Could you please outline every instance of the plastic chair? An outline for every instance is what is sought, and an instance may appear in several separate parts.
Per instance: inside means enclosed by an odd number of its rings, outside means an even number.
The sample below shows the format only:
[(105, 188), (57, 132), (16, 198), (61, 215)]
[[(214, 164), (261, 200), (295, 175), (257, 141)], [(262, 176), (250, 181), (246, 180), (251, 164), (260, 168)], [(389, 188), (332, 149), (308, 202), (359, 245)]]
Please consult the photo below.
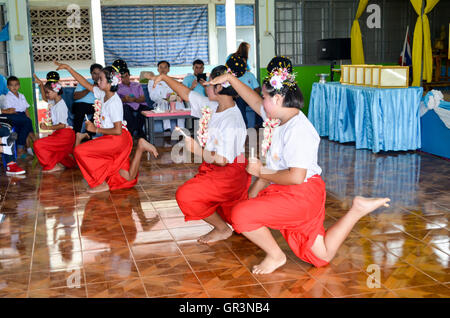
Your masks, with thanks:
[[(13, 150), (14, 149), (13, 153), (14, 161), (17, 161), (17, 146), (15, 141), (14, 144)], [(6, 160), (4, 155), (2, 153), (2, 163), (5, 170), (6, 172), (7, 165)], [(15, 132), (15, 130), (13, 126), (11, 132)]]

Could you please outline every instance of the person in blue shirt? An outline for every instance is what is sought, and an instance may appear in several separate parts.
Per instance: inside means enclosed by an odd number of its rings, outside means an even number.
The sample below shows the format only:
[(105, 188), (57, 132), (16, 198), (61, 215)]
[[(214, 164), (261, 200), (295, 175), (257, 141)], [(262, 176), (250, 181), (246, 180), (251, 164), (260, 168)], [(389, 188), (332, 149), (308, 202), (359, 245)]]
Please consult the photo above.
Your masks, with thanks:
[[(236, 74), (239, 80), (251, 88), (260, 95), (261, 89), (259, 84), (255, 76), (250, 71), (246, 71), (246, 66), (244, 66), (243, 75)], [(239, 109), (240, 110), (246, 126), (248, 129), (248, 120), (246, 114), (246, 109), (248, 105), (241, 96), (236, 99), (236, 103)], [(237, 61), (242, 61), (246, 62), (246, 59), (237, 54), (237, 56), (233, 54), (227, 61), (225, 65), (227, 67), (233, 63)], [(260, 127), (262, 123), (261, 117), (255, 113), (255, 124), (256, 128)]]
[(236, 52), (231, 54), (227, 56), (226, 60), (228, 61), (231, 56), (233, 55), (242, 57), (246, 62), (246, 71), (250, 71), (250, 67), (248, 63), (248, 57), (250, 48), (250, 44), (246, 42), (241, 42)]
[(6, 95), (8, 93), (7, 82), (6, 78), (1, 74), (0, 75), (0, 95)]
[[(94, 94), (80, 84), (78, 84), (73, 94), (74, 102), (72, 106), (72, 112), (74, 115), (74, 121), (73, 128), (76, 133), (81, 133), (82, 125), (85, 119), (85, 115), (94, 114), (95, 111), (93, 105), (95, 103), (95, 99)], [(98, 80), (102, 69), (102, 65), (98, 64), (91, 64), (90, 69), (91, 79), (86, 80), (91, 84), (95, 84)]]
[(205, 91), (203, 84), (205, 81), (204, 79), (200, 79), (200, 83), (197, 79), (198, 74), (203, 74), (204, 70), (204, 63), (202, 60), (198, 59), (193, 62), (193, 69), (194, 73), (193, 74), (189, 74), (185, 77), (183, 81), (183, 85), (196, 92), (203, 96), (206, 96)]

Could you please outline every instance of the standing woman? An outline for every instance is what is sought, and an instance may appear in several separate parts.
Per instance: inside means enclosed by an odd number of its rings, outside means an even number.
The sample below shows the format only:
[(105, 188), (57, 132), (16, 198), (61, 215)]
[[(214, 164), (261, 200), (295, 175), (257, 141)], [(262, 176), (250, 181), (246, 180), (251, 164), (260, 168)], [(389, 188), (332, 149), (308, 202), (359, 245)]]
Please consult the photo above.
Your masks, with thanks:
[(247, 64), (246, 67), (246, 71), (250, 71), (250, 67), (248, 63), (248, 59), (250, 47), (250, 44), (246, 42), (241, 42), (236, 52), (232, 54), (229, 55), (226, 60), (229, 60), (231, 56), (238, 56), (244, 59)]
[(147, 151), (152, 152), (156, 158), (158, 154), (156, 148), (145, 140), (141, 138), (138, 143), (138, 147), (130, 165), (129, 157), (133, 144), (131, 135), (122, 123), (123, 117), (123, 107), (121, 99), (116, 93), (120, 80), (120, 74), (111, 67), (103, 68), (98, 81), (98, 86), (94, 86), (68, 65), (55, 62), (59, 69), (66, 69), (82, 85), (87, 89), (93, 92), (95, 97), (101, 102), (101, 108), (94, 116), (96, 124), (89, 121), (85, 122), (87, 131), (103, 134), (103, 136), (87, 142), (76, 147), (74, 151), (75, 158), (82, 173), (90, 187), (90, 193), (133, 187), (137, 182), (138, 169), (143, 152)]

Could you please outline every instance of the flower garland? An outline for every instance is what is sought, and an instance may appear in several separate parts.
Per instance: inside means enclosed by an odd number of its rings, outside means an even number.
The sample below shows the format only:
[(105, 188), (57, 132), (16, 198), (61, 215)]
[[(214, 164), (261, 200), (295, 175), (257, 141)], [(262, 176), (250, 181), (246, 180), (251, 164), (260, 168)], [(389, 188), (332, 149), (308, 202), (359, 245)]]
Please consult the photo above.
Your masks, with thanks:
[(205, 146), (208, 140), (209, 135), (208, 134), (208, 128), (209, 122), (211, 118), (212, 113), (210, 107), (206, 106), (202, 108), (202, 116), (200, 119), (199, 124), (199, 128), (197, 132), (198, 136), (197, 137), (200, 144), (203, 148)]
[(178, 100), (178, 96), (177, 93), (173, 92), (169, 93), (168, 93), (166, 97), (166, 101), (171, 102), (176, 102)]
[(262, 156), (266, 156), (270, 147), (271, 146), (274, 129), (280, 125), (281, 121), (280, 119), (271, 119), (269, 118), (264, 121), (263, 125), (264, 129), (264, 138), (262, 144)]
[(95, 126), (98, 128), (101, 128), (101, 121), (100, 116), (101, 114), (102, 104), (101, 100), (97, 99), (96, 99), (94, 104), (93, 105), (95, 112), (93, 116)]
[(49, 103), (47, 110), (45, 112), (44, 110), (44, 115), (45, 115), (42, 121), (42, 122), (48, 126), (51, 126), (52, 125), (51, 112), (50, 107), (51, 107)]

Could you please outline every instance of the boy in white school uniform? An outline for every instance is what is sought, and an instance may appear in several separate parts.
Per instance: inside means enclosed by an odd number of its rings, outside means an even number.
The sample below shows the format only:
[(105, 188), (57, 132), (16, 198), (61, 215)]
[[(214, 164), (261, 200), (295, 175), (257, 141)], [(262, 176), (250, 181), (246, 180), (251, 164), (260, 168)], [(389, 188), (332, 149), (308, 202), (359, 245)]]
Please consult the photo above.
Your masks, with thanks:
[(36, 139), (35, 135), (33, 131), (32, 122), (29, 116), (28, 109), (30, 107), (23, 94), (19, 93), (20, 85), (19, 78), (12, 76), (7, 79), (7, 86), (9, 90), (8, 94), (6, 95), (4, 108), (1, 110), (1, 114), (8, 118), (12, 123), (18, 135), (17, 144), (18, 152), (18, 156), (25, 155), (25, 146), (27, 147), (27, 151), (30, 155), (34, 155), (31, 148), (31, 142)]

